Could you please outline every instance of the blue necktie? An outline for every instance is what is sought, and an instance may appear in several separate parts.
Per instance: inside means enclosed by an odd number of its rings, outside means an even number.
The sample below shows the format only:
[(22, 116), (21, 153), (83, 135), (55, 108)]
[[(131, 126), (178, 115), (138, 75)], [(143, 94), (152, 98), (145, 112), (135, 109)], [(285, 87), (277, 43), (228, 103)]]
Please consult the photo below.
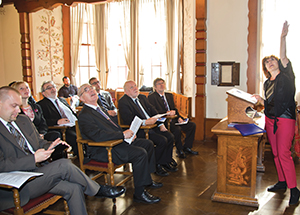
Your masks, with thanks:
[(110, 117), (105, 114), (101, 109), (100, 107), (97, 107), (96, 111), (97, 109), (97, 113), (98, 112), (104, 117), (112, 123), (115, 127), (119, 128), (119, 126), (114, 123), (110, 118)]
[(161, 96), (162, 101), (163, 100), (166, 111), (169, 111), (169, 108), (165, 99), (164, 96)]
[(22, 149), (26, 155), (30, 154), (31, 153), (30, 150), (29, 150), (25, 139), (21, 134), (11, 123), (12, 122), (8, 122), (7, 125), (9, 128), (11, 133)]

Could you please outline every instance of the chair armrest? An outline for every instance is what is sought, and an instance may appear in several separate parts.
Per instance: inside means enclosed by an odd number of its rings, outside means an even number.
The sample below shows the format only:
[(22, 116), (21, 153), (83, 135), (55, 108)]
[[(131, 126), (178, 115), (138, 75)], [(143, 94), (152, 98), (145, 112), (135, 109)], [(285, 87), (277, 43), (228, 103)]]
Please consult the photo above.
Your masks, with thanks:
[(123, 142), (123, 139), (114, 140), (99, 142), (94, 142), (90, 140), (77, 139), (78, 142), (86, 144), (90, 146), (96, 146), (109, 147), (113, 147)]
[(151, 129), (157, 126), (156, 124), (151, 124), (153, 125), (145, 125), (140, 127), (140, 129)]
[(168, 115), (164, 117), (166, 117), (166, 119), (173, 119), (177, 117), (177, 115), (173, 115), (173, 116)]
[(48, 129), (66, 129), (70, 127), (71, 126), (61, 125), (63, 126), (57, 125), (53, 125), (55, 126), (48, 126)]
[(8, 185), (4, 184), (0, 184), (0, 188), (4, 188), (11, 189), (15, 187)]

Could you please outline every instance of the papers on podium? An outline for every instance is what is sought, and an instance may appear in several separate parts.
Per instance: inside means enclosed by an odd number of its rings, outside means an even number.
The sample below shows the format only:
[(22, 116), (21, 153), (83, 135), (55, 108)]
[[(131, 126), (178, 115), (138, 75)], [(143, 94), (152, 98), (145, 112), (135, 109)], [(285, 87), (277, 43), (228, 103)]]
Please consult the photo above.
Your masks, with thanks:
[(253, 96), (253, 95), (243, 91), (236, 88), (233, 88), (233, 89), (226, 91), (226, 93), (234, 96), (244, 100), (253, 104), (256, 104), (257, 103), (257, 99), (254, 97)]
[(43, 173), (32, 172), (20, 171), (14, 171), (10, 172), (0, 173), (0, 184), (3, 184), (11, 186), (16, 188), (20, 188), (28, 179), (38, 176), (43, 175)]
[(133, 131), (134, 133), (131, 138), (124, 139), (124, 141), (125, 141), (130, 144), (132, 143), (132, 141), (140, 127), (143, 121), (144, 120), (142, 120), (138, 117), (136, 115), (130, 126), (129, 130)]

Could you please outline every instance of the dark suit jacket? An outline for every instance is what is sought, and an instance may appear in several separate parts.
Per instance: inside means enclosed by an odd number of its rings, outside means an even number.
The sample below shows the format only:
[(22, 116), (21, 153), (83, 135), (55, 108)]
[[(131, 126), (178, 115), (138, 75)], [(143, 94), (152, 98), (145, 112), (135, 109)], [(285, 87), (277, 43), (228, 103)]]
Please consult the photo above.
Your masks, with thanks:
[[(137, 116), (142, 119), (144, 119), (146, 118), (142, 116), (140, 111), (137, 106), (132, 99), (128, 95), (124, 94), (118, 102), (119, 112), (120, 116), (122, 119), (124, 124), (129, 125), (130, 125), (133, 120), (135, 116)], [(149, 116), (150, 117), (154, 116), (158, 113), (154, 106), (151, 105), (148, 100), (146, 96), (142, 94), (140, 94), (138, 95), (139, 101)]]
[[(25, 154), (17, 142), (10, 133), (4, 125), (0, 121), (0, 172), (21, 171), (32, 171), (36, 169), (35, 159), (33, 154), (27, 155)], [(18, 126), (27, 140), (35, 151), (40, 148), (48, 148), (51, 142), (41, 139), (34, 125), (29, 118), (25, 115), (19, 115), (15, 121)], [(14, 207), (13, 206), (12, 192), (10, 190), (0, 189), (0, 211), (6, 208)], [(29, 194), (30, 190), (27, 190), (26, 187), (20, 190), (21, 203), (22, 205), (26, 204), (29, 200)]]
[[(49, 126), (57, 125), (57, 121), (62, 118), (59, 112), (52, 102), (47, 98), (45, 97), (36, 104), (40, 105), (43, 111), (43, 114), (47, 124)], [(77, 117), (65, 99), (59, 97), (58, 99), (71, 110), (72, 113)]]
[[(160, 95), (156, 92), (154, 92), (150, 94), (149, 93), (148, 98), (149, 102), (155, 107), (160, 114), (166, 113), (167, 111), (164, 104), (163, 100), (162, 100)], [(176, 111), (176, 115), (179, 116), (173, 121), (178, 121), (176, 120), (180, 117), (182, 118), (179, 113), (177, 109), (175, 106), (173, 95), (172, 93), (165, 92), (165, 96), (167, 100), (170, 110), (174, 110)]]
[[(42, 108), (37, 103), (33, 102), (29, 102), (29, 104), (31, 107), (34, 113), (34, 118), (33, 122), (36, 128), (40, 134), (46, 134), (48, 130), (48, 127), (45, 118), (44, 119)], [(21, 108), (21, 114), (25, 114), (22, 110)]]
[[(98, 142), (119, 139), (124, 139), (123, 132), (120, 126), (115, 127), (112, 123), (91, 107), (84, 105), (82, 109), (79, 114), (78, 119), (79, 127), (83, 138), (92, 140)], [(103, 158), (103, 161), (107, 161), (107, 151), (105, 147), (96, 147), (98, 148), (102, 148), (101, 151), (97, 150), (97, 156), (92, 152), (94, 152), (93, 147), (88, 147), (87, 153), (90, 158), (85, 160), (86, 162), (94, 157), (92, 156), (96, 156), (99, 158)], [(122, 150), (119, 150), (119, 145), (113, 148), (112, 152), (114, 163), (120, 164), (124, 162), (121, 161), (126, 159), (127, 153), (122, 153)], [(102, 108), (103, 111), (108, 115), (106, 111)]]

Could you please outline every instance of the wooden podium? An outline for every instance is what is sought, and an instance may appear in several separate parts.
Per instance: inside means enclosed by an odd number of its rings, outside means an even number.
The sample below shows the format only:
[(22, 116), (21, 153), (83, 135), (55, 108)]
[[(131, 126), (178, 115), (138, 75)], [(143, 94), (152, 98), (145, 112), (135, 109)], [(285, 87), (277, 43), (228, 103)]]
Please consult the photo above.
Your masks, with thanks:
[(253, 105), (253, 103), (243, 100), (232, 95), (228, 94), (228, 118), (223, 119), (210, 130), (218, 136), (218, 147), (217, 160), (218, 164), (217, 181), (217, 188), (211, 199), (215, 201), (244, 205), (258, 207), (258, 201), (255, 197), (256, 181), (257, 155), (258, 143), (263, 133), (247, 136), (242, 136), (239, 131), (234, 128), (228, 126), (228, 124), (232, 122), (247, 123), (254, 123), (253, 119), (247, 116), (245, 110), (247, 107)]

